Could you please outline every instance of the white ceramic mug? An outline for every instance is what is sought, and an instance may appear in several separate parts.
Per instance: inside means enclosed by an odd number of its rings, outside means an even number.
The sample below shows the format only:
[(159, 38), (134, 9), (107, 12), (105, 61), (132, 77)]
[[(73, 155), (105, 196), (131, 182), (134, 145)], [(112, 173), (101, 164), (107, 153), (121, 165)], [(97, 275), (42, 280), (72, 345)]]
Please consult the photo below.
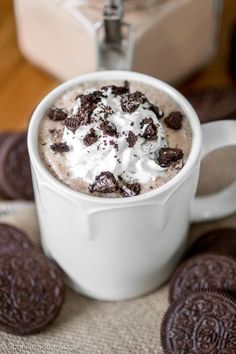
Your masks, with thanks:
[[(207, 220), (224, 216), (236, 211), (236, 183), (223, 191), (209, 196), (194, 198), (198, 182), (201, 159), (213, 150), (226, 146), (236, 144), (236, 121), (222, 121), (201, 125), (195, 111), (186, 99), (172, 87), (154, 78), (134, 72), (107, 71), (93, 73), (78, 77), (62, 84), (46, 96), (35, 110), (29, 128), (28, 143), (41, 236), (42, 245), (45, 252), (59, 264), (67, 276), (70, 285), (80, 293), (97, 299), (108, 300), (120, 300), (140, 296), (153, 290), (167, 280), (180, 258), (185, 248), (188, 230), (190, 222)], [(177, 102), (190, 122), (193, 134), (191, 153), (184, 167), (172, 180), (155, 190), (131, 198), (99, 198), (75, 191), (64, 185), (49, 173), (41, 161), (38, 150), (38, 127), (43, 114), (64, 91), (84, 82), (98, 80), (120, 80), (120, 79), (143, 82), (165, 92)]]

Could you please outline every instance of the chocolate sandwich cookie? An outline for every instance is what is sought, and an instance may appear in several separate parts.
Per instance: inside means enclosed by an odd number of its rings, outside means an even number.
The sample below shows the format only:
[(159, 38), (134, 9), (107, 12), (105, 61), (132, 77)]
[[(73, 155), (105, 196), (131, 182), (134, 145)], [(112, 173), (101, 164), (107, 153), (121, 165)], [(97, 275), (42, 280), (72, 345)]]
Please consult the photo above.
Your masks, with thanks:
[(5, 141), (8, 137), (14, 135), (13, 133), (7, 132), (2, 132), (4, 133), (0, 133), (0, 150)]
[(49, 260), (41, 253), (35, 249), (29, 250), (18, 249), (17, 252), (8, 252), (1, 255), (0, 260), (0, 330), (19, 335), (26, 335), (39, 332), (47, 326), (58, 314), (63, 302), (65, 289), (61, 271), (55, 263)]
[(231, 257), (236, 258), (236, 229), (230, 228), (223, 228), (221, 229), (216, 229), (208, 232), (200, 237), (194, 242), (186, 253), (185, 258), (188, 258), (198, 254), (207, 252), (225, 255)]
[(7, 197), (11, 199), (20, 199), (33, 200), (33, 191), (32, 182), (29, 159), (27, 148), (27, 132), (19, 133), (9, 136), (4, 142), (0, 150), (0, 182), (1, 188), (4, 192)]
[(9, 252), (14, 250), (18, 250), (31, 249), (33, 246), (31, 242), (28, 238), (27, 235), (18, 229), (14, 227), (7, 224), (1, 223), (0, 224), (0, 255), (5, 254), (3, 253)]
[(233, 80), (236, 80), (236, 24), (235, 22), (232, 28), (231, 36), (230, 41), (230, 48), (229, 53), (230, 51), (229, 62), (229, 71)]
[(174, 303), (167, 311), (162, 322), (161, 329), (161, 340), (164, 354), (231, 354), (236, 353), (236, 299), (223, 292), (213, 291), (200, 291), (188, 294), (185, 298), (181, 298), (178, 303)]
[[(15, 134), (8, 132), (2, 132), (4, 133), (0, 133), (0, 152), (5, 143), (6, 139), (7, 139), (11, 136)], [(6, 198), (7, 197), (4, 192), (4, 191), (1, 187), (1, 182), (0, 184), (0, 197)]]
[(223, 290), (233, 295), (236, 295), (236, 261), (232, 258), (219, 255), (209, 254), (203, 254), (189, 259), (180, 266), (173, 275), (170, 286), (169, 294), (170, 302), (178, 301), (181, 297), (185, 296), (188, 292), (203, 289), (210, 289)]
[(202, 123), (203, 122), (207, 122), (215, 120), (226, 119), (232, 118), (236, 119), (236, 89), (228, 88), (210, 88), (205, 90), (197, 92), (191, 93), (186, 96), (195, 109)]

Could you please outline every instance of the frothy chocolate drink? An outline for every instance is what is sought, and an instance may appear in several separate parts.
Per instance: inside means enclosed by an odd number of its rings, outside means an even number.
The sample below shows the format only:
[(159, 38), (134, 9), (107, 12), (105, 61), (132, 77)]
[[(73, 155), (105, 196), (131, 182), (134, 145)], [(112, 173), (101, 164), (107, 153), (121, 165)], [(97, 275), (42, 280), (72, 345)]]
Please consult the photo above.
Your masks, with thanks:
[(78, 191), (100, 197), (131, 197), (158, 188), (176, 175), (184, 165), (188, 157), (191, 147), (191, 131), (189, 123), (177, 103), (166, 94), (150, 86), (135, 82), (89, 82), (64, 93), (45, 114), (41, 122), (39, 132), (39, 149), (40, 155), (45, 165), (51, 173), (63, 183)]

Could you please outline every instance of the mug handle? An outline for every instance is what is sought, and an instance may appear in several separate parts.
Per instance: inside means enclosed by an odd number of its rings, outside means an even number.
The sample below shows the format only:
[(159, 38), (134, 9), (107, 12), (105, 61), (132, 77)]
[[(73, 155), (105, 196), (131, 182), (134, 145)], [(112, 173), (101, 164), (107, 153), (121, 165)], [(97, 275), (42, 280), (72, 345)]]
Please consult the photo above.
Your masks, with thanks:
[[(193, 201), (191, 208), (191, 222), (201, 222), (221, 218), (236, 212), (236, 181), (221, 191), (204, 196), (197, 196)], [(203, 142), (202, 154), (201, 159), (202, 159), (207, 155), (215, 150), (228, 146), (236, 145), (236, 121), (230, 120), (226, 120), (202, 124)]]

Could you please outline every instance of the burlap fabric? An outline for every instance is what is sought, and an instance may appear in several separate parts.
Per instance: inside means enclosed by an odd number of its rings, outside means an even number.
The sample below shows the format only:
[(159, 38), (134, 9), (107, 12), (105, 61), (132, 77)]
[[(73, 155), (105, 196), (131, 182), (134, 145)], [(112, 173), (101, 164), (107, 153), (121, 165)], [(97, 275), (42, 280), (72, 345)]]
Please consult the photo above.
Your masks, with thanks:
[[(162, 354), (159, 334), (162, 317), (168, 306), (168, 284), (151, 294), (139, 299), (122, 302), (103, 302), (91, 300), (79, 295), (68, 289), (64, 305), (60, 314), (52, 325), (39, 334), (26, 337), (19, 337), (0, 332), (0, 354), (21, 353), (32, 354), (36, 353), (55, 354), (59, 353), (100, 354)], [(199, 192), (202, 193), (215, 191), (236, 178), (236, 148), (231, 148), (211, 155), (203, 165)], [(0, 221), (8, 222), (23, 229), (36, 243), (40, 243), (34, 203), (10, 203), (0, 202)], [(190, 230), (189, 237), (190, 242), (204, 232), (217, 227), (236, 227), (236, 214), (225, 219), (215, 222), (193, 225)]]

